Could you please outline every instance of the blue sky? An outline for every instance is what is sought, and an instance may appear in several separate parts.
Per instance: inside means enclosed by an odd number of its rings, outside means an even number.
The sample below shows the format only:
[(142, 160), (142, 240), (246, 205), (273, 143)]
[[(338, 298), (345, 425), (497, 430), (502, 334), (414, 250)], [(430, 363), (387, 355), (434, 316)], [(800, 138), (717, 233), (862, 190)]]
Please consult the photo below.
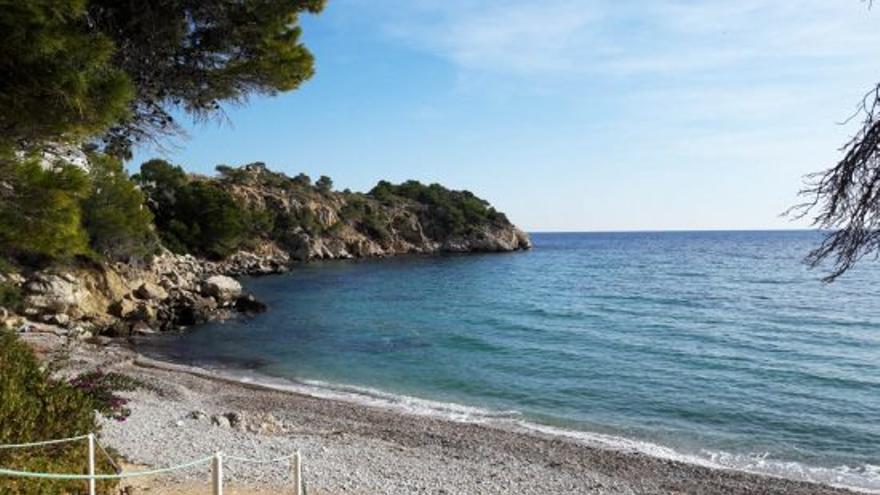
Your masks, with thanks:
[[(749, 0), (725, 1), (645, 0), (330, 0), (324, 14), (303, 19), (306, 41), (317, 57), (317, 75), (298, 91), (271, 98), (253, 98), (246, 106), (226, 108), (230, 122), (195, 125), (163, 156), (193, 172), (210, 173), (216, 165), (262, 161), (288, 174), (330, 175), (339, 189), (368, 190), (380, 179), (399, 181), (411, 178), (469, 190), (489, 200), (527, 230), (635, 230), (779, 228), (804, 227), (778, 216), (796, 200), (802, 176), (832, 164), (854, 125), (842, 125), (859, 99), (880, 77), (875, 49), (880, 43), (880, 15), (858, 0)], [(153, 149), (139, 149), (130, 167), (161, 153)]]

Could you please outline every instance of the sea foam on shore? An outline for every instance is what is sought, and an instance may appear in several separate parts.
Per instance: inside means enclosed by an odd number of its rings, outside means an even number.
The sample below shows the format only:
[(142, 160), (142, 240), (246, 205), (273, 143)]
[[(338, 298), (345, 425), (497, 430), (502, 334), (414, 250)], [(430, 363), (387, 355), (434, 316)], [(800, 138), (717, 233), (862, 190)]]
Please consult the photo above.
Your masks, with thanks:
[(420, 416), (454, 422), (487, 426), (505, 431), (561, 438), (594, 448), (630, 454), (643, 454), (651, 457), (705, 467), (711, 469), (727, 469), (794, 480), (818, 483), (870, 493), (880, 493), (880, 466), (852, 467), (848, 466), (826, 467), (808, 466), (798, 462), (769, 459), (767, 453), (739, 454), (711, 451), (687, 453), (654, 443), (613, 435), (548, 425), (525, 417), (518, 411), (493, 411), (488, 409), (446, 402), (433, 401), (400, 394), (394, 394), (371, 388), (325, 382), (317, 380), (294, 380), (266, 375), (248, 370), (226, 367), (203, 368), (171, 363), (165, 361), (142, 357), (137, 360), (138, 365), (176, 371), (211, 379), (237, 383), (257, 389), (290, 393), (328, 400), (344, 402), (366, 407), (377, 408), (400, 414)]

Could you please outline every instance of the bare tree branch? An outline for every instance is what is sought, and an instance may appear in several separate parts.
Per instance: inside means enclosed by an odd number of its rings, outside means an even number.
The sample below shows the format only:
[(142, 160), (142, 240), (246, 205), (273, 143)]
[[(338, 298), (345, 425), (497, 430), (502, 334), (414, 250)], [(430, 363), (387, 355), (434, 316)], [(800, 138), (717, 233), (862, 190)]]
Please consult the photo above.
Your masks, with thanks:
[(807, 256), (806, 263), (815, 268), (827, 260), (832, 260), (831, 272), (822, 279), (831, 283), (866, 256), (880, 254), (880, 83), (863, 97), (855, 114), (845, 121), (850, 122), (856, 118), (862, 117), (861, 129), (840, 149), (844, 156), (837, 165), (825, 171), (807, 176), (805, 188), (799, 193), (808, 200), (790, 209), (787, 214), (796, 218), (803, 218), (813, 214), (812, 225), (828, 233), (822, 243)]

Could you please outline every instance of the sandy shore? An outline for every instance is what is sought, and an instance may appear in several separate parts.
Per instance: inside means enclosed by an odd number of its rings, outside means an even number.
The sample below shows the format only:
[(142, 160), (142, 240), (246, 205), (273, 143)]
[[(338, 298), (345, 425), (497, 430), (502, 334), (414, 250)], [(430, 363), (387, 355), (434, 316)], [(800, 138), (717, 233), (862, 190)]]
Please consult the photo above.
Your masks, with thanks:
[[(129, 394), (133, 414), (125, 423), (104, 422), (100, 442), (117, 450), (133, 465), (159, 467), (187, 462), (220, 450), (227, 455), (264, 459), (287, 455), (299, 449), (304, 457), (304, 474), (309, 494), (409, 494), (413, 493), (454, 494), (683, 494), (845, 494), (853, 491), (735, 471), (716, 469), (648, 456), (638, 452), (598, 448), (568, 438), (510, 430), (496, 426), (465, 423), (392, 411), (387, 409), (269, 389), (217, 378), (204, 372), (147, 359), (122, 345), (80, 346), (72, 352), (68, 370), (86, 369), (98, 366), (137, 377), (151, 386)], [(252, 465), (231, 461), (226, 463), (226, 479), (230, 480), (230, 493), (291, 493), (288, 464)], [(196, 494), (210, 492), (208, 468), (197, 468), (191, 471), (123, 483), (140, 488), (142, 493)], [(244, 421), (239, 427), (214, 425), (210, 417), (236, 412)], [(204, 417), (192, 418), (193, 411), (203, 411)]]

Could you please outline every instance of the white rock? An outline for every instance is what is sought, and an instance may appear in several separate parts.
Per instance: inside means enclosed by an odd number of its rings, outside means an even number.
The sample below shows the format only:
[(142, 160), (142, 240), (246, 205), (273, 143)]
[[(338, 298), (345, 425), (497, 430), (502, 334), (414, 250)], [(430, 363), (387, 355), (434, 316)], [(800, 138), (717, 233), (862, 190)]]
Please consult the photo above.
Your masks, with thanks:
[(230, 277), (219, 275), (215, 275), (204, 280), (202, 284), (202, 291), (203, 295), (215, 297), (219, 301), (228, 301), (236, 298), (241, 294), (242, 290), (240, 283)]
[(74, 278), (68, 274), (64, 277), (52, 274), (40, 273), (25, 284), (25, 290), (30, 293), (25, 300), (28, 307), (57, 312), (64, 312), (71, 307), (78, 306), (84, 300), (84, 294), (75, 281), (71, 282), (68, 278)]
[(212, 425), (217, 426), (224, 428), (231, 428), (230, 420), (226, 416), (220, 415), (213, 415), (211, 418)]

